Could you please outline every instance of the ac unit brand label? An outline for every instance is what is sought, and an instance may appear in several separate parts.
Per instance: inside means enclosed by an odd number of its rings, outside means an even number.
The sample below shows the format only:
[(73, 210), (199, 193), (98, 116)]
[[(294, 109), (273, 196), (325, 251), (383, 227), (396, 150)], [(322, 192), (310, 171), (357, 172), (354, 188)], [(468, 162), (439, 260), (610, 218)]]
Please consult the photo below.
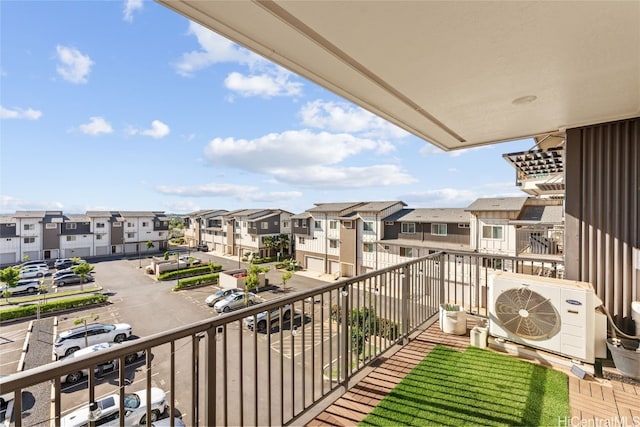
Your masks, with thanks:
[(566, 301), (568, 304), (575, 305), (582, 305), (582, 302), (575, 300), (571, 299), (567, 299)]

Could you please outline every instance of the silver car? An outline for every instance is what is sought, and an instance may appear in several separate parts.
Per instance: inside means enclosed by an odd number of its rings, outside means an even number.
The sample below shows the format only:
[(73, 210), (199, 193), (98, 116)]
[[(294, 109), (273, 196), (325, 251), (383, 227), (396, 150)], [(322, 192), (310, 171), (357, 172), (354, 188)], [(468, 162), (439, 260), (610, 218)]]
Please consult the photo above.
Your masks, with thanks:
[[(94, 353), (103, 350), (111, 348), (121, 344), (110, 342), (104, 342), (87, 347), (76, 351), (68, 356), (60, 359), (61, 360), (68, 360), (85, 355)], [(99, 364), (94, 368), (94, 376), (101, 376), (110, 372), (117, 370), (119, 366), (119, 359), (115, 359), (106, 361)], [(75, 384), (87, 378), (89, 374), (89, 368), (70, 373), (63, 376), (62, 375), (61, 382), (69, 384)], [(131, 364), (145, 356), (145, 350), (125, 356), (125, 365)]]
[(212, 308), (216, 303), (229, 295), (236, 293), (243, 293), (244, 291), (243, 289), (235, 288), (230, 288), (228, 289), (220, 289), (213, 294), (209, 296), (205, 299), (205, 303)]
[(67, 331), (61, 332), (54, 343), (54, 352), (59, 357), (66, 356), (80, 349), (88, 346), (105, 342), (114, 342), (119, 343), (129, 338), (132, 334), (132, 329), (131, 325), (123, 323), (110, 324), (94, 323), (72, 329)]
[[(278, 307), (268, 311), (264, 311), (255, 315), (255, 321), (257, 324), (257, 331), (264, 332), (267, 330), (267, 321), (270, 320), (270, 323), (273, 324), (280, 321), (280, 308)], [(290, 321), (292, 314), (292, 308), (290, 304), (286, 304), (286, 305), (282, 307), (283, 317), (282, 315), (283, 321)], [(249, 329), (254, 330), (254, 315), (248, 316), (243, 319), (243, 324)]]
[[(241, 293), (234, 293), (229, 295), (216, 303), (215, 302), (214, 308), (218, 313), (227, 312), (245, 307), (245, 292)], [(256, 303), (256, 294), (249, 292), (248, 295), (248, 305), (252, 305)]]

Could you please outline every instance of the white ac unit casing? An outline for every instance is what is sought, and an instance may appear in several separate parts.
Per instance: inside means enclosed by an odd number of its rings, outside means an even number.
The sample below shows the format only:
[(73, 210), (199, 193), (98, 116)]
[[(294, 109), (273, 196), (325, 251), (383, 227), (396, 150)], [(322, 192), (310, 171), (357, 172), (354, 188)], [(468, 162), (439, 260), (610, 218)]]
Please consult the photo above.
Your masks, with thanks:
[(496, 272), (489, 277), (489, 331), (492, 336), (593, 364), (596, 358), (606, 358), (607, 319), (604, 314), (596, 310), (602, 303), (595, 293), (590, 283), (504, 272)]

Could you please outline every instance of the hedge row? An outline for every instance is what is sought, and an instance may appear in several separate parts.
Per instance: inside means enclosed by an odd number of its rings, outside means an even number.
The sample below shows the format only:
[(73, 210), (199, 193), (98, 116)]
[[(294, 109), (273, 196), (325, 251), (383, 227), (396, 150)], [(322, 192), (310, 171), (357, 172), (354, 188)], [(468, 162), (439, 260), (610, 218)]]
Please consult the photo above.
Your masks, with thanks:
[(170, 280), (179, 279), (185, 277), (199, 276), (206, 273), (210, 273), (212, 267), (214, 272), (218, 272), (222, 270), (222, 266), (214, 264), (211, 266), (207, 265), (176, 270), (171, 271), (162, 273), (158, 276), (158, 280), (162, 281), (165, 280)]
[[(108, 300), (108, 296), (101, 294), (93, 294), (44, 302), (39, 304), (41, 314), (52, 313), (92, 305), (106, 303)], [(38, 308), (38, 304), (37, 303), (0, 310), (0, 321), (4, 321), (37, 315)]]
[(177, 284), (173, 289), (173, 291), (177, 291), (183, 289), (194, 287), (209, 285), (218, 285), (219, 273), (212, 273), (214, 274), (202, 275), (185, 279), (179, 280)]

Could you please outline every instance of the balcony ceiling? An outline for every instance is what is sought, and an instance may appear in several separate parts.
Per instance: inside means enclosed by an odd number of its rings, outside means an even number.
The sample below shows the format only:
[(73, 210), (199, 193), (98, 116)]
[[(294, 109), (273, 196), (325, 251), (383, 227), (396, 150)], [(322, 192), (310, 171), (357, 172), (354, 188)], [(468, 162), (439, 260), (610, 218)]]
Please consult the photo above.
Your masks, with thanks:
[(425, 1), (229, 1), (157, 0), (162, 4), (386, 119), (442, 149), (450, 150), (561, 132), (568, 128), (640, 116), (640, 1), (529, 2)]

